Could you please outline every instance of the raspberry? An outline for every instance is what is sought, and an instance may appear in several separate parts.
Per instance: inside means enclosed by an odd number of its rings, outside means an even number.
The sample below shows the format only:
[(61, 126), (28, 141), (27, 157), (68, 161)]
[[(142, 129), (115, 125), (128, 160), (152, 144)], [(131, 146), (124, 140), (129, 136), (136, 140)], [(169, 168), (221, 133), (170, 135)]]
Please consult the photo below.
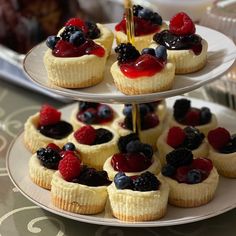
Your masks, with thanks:
[(81, 168), (80, 167), (81, 161), (75, 155), (71, 154), (68, 153), (60, 162), (58, 167), (59, 171), (63, 177), (66, 181), (71, 181), (78, 176), (79, 176)]
[(88, 28), (84, 21), (79, 18), (72, 18), (68, 20), (65, 24), (65, 26), (75, 26), (81, 29), (86, 33), (87, 33), (88, 29)]
[(222, 148), (227, 145), (230, 140), (231, 139), (230, 134), (225, 128), (219, 127), (209, 132), (207, 137), (210, 144), (214, 149), (218, 150)]
[(53, 143), (49, 143), (47, 146), (48, 149), (48, 147), (58, 152), (62, 151), (61, 150), (60, 147)]
[(174, 178), (180, 183), (186, 183), (187, 179), (187, 175), (190, 170), (190, 167), (188, 166), (182, 166), (178, 168), (177, 167), (176, 173)]
[(85, 125), (87, 126), (84, 126), (77, 130), (74, 134), (75, 139), (79, 142), (79, 143), (88, 145), (92, 145), (96, 139), (96, 130), (91, 126), (89, 125)]
[(167, 137), (167, 144), (174, 148), (176, 148), (180, 146), (184, 141), (186, 137), (186, 135), (184, 131), (179, 127), (173, 127), (169, 129)]
[(192, 167), (193, 169), (197, 169), (205, 172), (209, 175), (209, 174), (213, 167), (212, 161), (206, 158), (196, 158), (198, 159), (194, 159), (192, 163)]
[(185, 117), (183, 122), (184, 122), (185, 125), (192, 126), (196, 126), (200, 124), (200, 111), (197, 109), (191, 108), (187, 113)]
[(39, 118), (39, 124), (42, 126), (55, 124), (59, 122), (61, 117), (61, 112), (58, 111), (58, 110), (51, 106), (47, 104), (46, 104), (41, 107)]
[(187, 35), (194, 34), (195, 32), (195, 26), (191, 19), (186, 13), (182, 12), (181, 12), (177, 14), (170, 20), (170, 32), (177, 35)]

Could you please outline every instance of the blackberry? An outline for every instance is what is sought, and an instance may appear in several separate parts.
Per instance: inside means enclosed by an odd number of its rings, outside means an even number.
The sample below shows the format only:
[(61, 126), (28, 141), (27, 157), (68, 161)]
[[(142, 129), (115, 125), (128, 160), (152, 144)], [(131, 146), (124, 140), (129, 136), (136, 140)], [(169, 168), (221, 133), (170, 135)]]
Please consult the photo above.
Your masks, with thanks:
[(175, 176), (174, 175), (176, 172), (176, 168), (173, 166), (168, 164), (164, 166), (163, 167), (161, 171), (162, 175), (169, 177)]
[(185, 148), (178, 148), (167, 154), (166, 157), (167, 164), (171, 165), (177, 168), (178, 167), (187, 165), (191, 164), (193, 159), (193, 155), (191, 151), (189, 149)]
[(80, 101), (79, 104), (79, 111), (84, 111), (88, 109), (89, 108), (97, 108), (98, 104), (99, 103), (90, 102)]
[(133, 14), (134, 16), (138, 16), (139, 11), (143, 9), (143, 7), (139, 5), (133, 5)]
[(194, 127), (190, 126), (184, 128), (184, 131), (186, 135), (186, 137), (183, 143), (183, 147), (187, 148), (188, 149), (193, 150), (199, 147), (201, 144), (205, 136), (204, 134), (199, 131), (199, 130)]
[(212, 114), (209, 108), (205, 107), (202, 107), (200, 111), (200, 124), (203, 125), (209, 123), (212, 117)]
[(41, 148), (35, 153), (37, 153), (37, 157), (40, 161), (41, 164), (47, 168), (52, 169), (58, 169), (58, 166), (61, 159), (62, 159), (59, 153), (55, 150), (49, 147), (45, 148)]
[(183, 118), (189, 109), (190, 109), (191, 105), (191, 101), (187, 99), (183, 98), (181, 99), (176, 100), (174, 106), (173, 105), (174, 113), (174, 117), (177, 121)]
[(103, 128), (99, 128), (97, 129), (96, 130), (96, 138), (93, 144), (94, 145), (105, 143), (109, 142), (113, 137), (113, 134), (108, 130)]
[(90, 39), (94, 39), (99, 38), (101, 33), (99, 29), (96, 24), (96, 23), (88, 21), (85, 22), (85, 23), (88, 28), (88, 33), (87, 31), (86, 37), (88, 37)]
[(151, 191), (158, 190), (159, 186), (160, 186), (160, 182), (156, 177), (155, 175), (147, 171), (148, 172), (143, 173), (133, 181), (134, 189), (136, 191)]
[(137, 59), (140, 55), (139, 51), (130, 43), (121, 43), (115, 48), (115, 52), (118, 54), (117, 59), (119, 63), (125, 63)]
[(139, 140), (139, 137), (136, 135), (138, 134), (132, 133), (130, 134), (129, 134), (125, 136), (121, 136), (118, 141), (118, 147), (121, 153), (126, 153), (127, 151), (126, 147), (128, 143), (135, 140)]
[(126, 174), (122, 172), (118, 172), (115, 176), (114, 178), (114, 182), (117, 189), (132, 189), (133, 187), (133, 183), (132, 179), (128, 176), (124, 175)]
[(84, 168), (81, 172), (78, 178), (73, 180), (73, 182), (75, 182), (89, 186), (94, 186), (94, 187), (98, 186), (109, 185), (111, 182), (108, 178), (107, 172), (105, 171), (97, 171), (96, 169), (92, 168)]
[(61, 38), (66, 41), (69, 41), (71, 35), (77, 31), (81, 31), (82, 30), (78, 27), (74, 26), (66, 26), (63, 31), (60, 35)]

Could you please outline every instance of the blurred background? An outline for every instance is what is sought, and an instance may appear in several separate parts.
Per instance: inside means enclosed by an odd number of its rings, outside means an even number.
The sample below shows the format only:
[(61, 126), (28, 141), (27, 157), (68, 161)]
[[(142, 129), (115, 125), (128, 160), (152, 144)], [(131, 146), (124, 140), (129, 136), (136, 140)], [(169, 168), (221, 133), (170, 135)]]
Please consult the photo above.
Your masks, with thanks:
[[(52, 96), (50, 93), (35, 86), (26, 79), (22, 69), (22, 61), (25, 54), (35, 45), (44, 40), (49, 35), (53, 35), (61, 28), (63, 24), (68, 18), (76, 16), (96, 22), (105, 23), (117, 22), (121, 20), (123, 13), (123, 0), (49, 0), (45, 1), (39, 0), (0, 0), (0, 79), (6, 79), (18, 85), (24, 86)], [(168, 20), (176, 13), (180, 11), (184, 11), (190, 15), (194, 22), (217, 30), (225, 34), (231, 38), (236, 42), (236, 0), (221, 0), (217, 1), (213, 0), (133, 0), (133, 4), (139, 4), (157, 11), (161, 15), (164, 20)], [(221, 77), (220, 80), (205, 87), (210, 100), (216, 101), (232, 108), (236, 109), (236, 65), (226, 74)]]

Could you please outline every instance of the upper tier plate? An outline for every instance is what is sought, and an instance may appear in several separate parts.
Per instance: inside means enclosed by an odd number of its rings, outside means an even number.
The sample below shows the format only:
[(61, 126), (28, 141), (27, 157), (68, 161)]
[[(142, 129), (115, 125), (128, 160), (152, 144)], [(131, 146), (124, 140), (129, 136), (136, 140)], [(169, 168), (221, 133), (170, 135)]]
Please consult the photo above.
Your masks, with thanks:
[[(198, 88), (211, 81), (212, 81), (229, 69), (234, 61), (234, 52), (236, 55), (236, 47), (231, 39), (219, 32), (202, 26), (196, 26), (196, 32), (203, 38), (207, 40), (209, 46), (208, 51), (208, 61), (206, 66), (201, 71), (185, 75), (177, 75), (172, 90), (156, 93), (149, 94), (128, 96), (123, 94), (116, 89), (110, 71), (111, 64), (115, 61), (116, 57), (114, 53), (110, 56), (106, 65), (105, 76), (104, 81), (95, 86), (82, 89), (68, 89), (59, 87), (48, 83), (47, 73), (43, 63), (43, 57), (47, 47), (45, 43), (42, 43), (33, 48), (26, 56), (24, 62), (24, 69), (32, 81), (43, 87), (53, 91), (58, 94), (76, 100), (81, 100), (112, 103), (138, 103), (149, 102), (157, 100), (182, 94)], [(107, 26), (113, 28), (114, 28), (114, 23)]]

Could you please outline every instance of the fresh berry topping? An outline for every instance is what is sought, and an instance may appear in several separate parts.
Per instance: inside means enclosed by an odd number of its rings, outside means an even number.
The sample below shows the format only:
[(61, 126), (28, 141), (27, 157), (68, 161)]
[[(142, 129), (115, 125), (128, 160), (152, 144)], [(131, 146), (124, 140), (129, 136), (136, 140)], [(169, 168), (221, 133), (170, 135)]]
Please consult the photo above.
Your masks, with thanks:
[(236, 135), (234, 135), (236, 134), (232, 135), (229, 143), (222, 148), (220, 150), (221, 153), (227, 154), (236, 152)]
[(148, 158), (151, 160), (153, 155), (153, 149), (151, 145), (147, 144), (142, 144), (142, 148), (141, 153), (142, 153)]
[(121, 136), (118, 141), (118, 147), (120, 151), (120, 152), (124, 153), (127, 152), (127, 148), (126, 148), (128, 143), (135, 140), (139, 140), (139, 137), (136, 135), (138, 134), (132, 133), (130, 134), (129, 134), (125, 136)]
[(122, 112), (125, 116), (132, 116), (132, 105), (128, 104), (125, 104), (125, 105)]
[(69, 40), (72, 34), (78, 31), (82, 31), (81, 30), (79, 27), (73, 26), (66, 26), (63, 31), (60, 35), (60, 36), (62, 39), (63, 40), (70, 42), (69, 41)]
[(186, 135), (184, 131), (184, 130), (179, 127), (173, 127), (169, 129), (167, 136), (167, 144), (174, 148), (178, 148), (184, 141), (186, 137)]
[(140, 55), (139, 51), (130, 43), (120, 43), (115, 49), (115, 51), (118, 55), (117, 59), (119, 63), (124, 63), (136, 60)]
[(190, 109), (191, 105), (191, 101), (187, 99), (181, 98), (183, 99), (180, 99), (176, 100), (174, 106), (173, 105), (174, 113), (174, 118), (177, 120), (182, 119), (188, 111)]
[(187, 175), (190, 169), (190, 167), (188, 166), (181, 166), (177, 168), (176, 171), (174, 178), (175, 179), (180, 183), (186, 183), (187, 181)]
[(186, 125), (191, 126), (195, 126), (200, 125), (200, 110), (196, 108), (191, 108), (187, 113), (184, 118), (183, 124), (184, 123)]
[(106, 143), (112, 140), (113, 136), (112, 132), (111, 132), (108, 130), (103, 128), (100, 128), (96, 129), (96, 138), (93, 144), (94, 145)]
[(85, 22), (88, 29), (86, 36), (87, 37), (91, 39), (94, 39), (99, 38), (101, 33), (99, 29), (96, 24), (96, 23), (88, 21)]
[(200, 111), (200, 124), (206, 124), (210, 122), (212, 117), (212, 114), (209, 108), (205, 107), (202, 107)]
[(53, 143), (49, 143), (46, 148), (50, 148), (58, 152), (62, 151), (61, 150), (59, 146)]
[(184, 131), (186, 135), (186, 137), (183, 143), (183, 146), (188, 149), (193, 150), (197, 148), (201, 145), (202, 142), (205, 137), (205, 135), (199, 131), (199, 130), (194, 127), (190, 126), (184, 128)]
[(80, 167), (81, 162), (79, 158), (72, 154), (67, 154), (60, 162), (58, 168), (60, 173), (66, 181), (71, 181), (78, 176), (79, 176), (81, 168)]
[(143, 7), (139, 5), (133, 5), (133, 14), (134, 16), (138, 16), (139, 11), (143, 9)]
[(155, 175), (147, 171), (148, 172), (143, 173), (139, 176), (133, 181), (134, 189), (136, 191), (153, 191), (158, 190), (160, 185), (160, 181), (157, 179)]
[(206, 158), (197, 158), (193, 160), (192, 164), (192, 168), (194, 169), (198, 169), (205, 172), (208, 176), (213, 167), (213, 164), (211, 160)]
[(83, 32), (81, 31), (76, 31), (70, 35), (69, 40), (70, 43), (76, 46), (79, 46), (83, 44), (86, 40)]
[(230, 135), (229, 131), (222, 127), (219, 127), (215, 129), (210, 131), (209, 132), (207, 137), (210, 144), (214, 149), (219, 150), (221, 149), (229, 143), (231, 138)]
[(126, 116), (124, 119), (124, 121), (122, 125), (122, 127), (129, 130), (133, 130), (133, 123), (132, 116)]
[(68, 20), (65, 25), (66, 27), (73, 26), (77, 28), (77, 29), (81, 29), (82, 31), (87, 32), (88, 30), (86, 25), (84, 21), (79, 18), (72, 18)]
[(164, 166), (163, 167), (161, 171), (162, 175), (169, 177), (170, 177), (174, 176), (176, 172), (176, 168), (173, 166), (168, 164)]
[(76, 131), (74, 132), (74, 136), (77, 141), (78, 142), (82, 144), (91, 145), (93, 144), (96, 139), (96, 131), (92, 126), (88, 125), (87, 125), (85, 126), (84, 126), (80, 128)]
[(88, 109), (89, 108), (98, 108), (96, 107), (100, 104), (98, 103), (90, 102), (80, 101), (79, 104), (79, 112), (82, 111), (84, 111)]
[(147, 8), (141, 8), (143, 9), (139, 9), (137, 16), (142, 19), (147, 20), (145, 21), (149, 21), (153, 24), (161, 25), (162, 23), (162, 19), (160, 15), (158, 13), (154, 12), (151, 10)]
[(170, 32), (174, 34), (183, 36), (186, 35), (194, 34), (195, 32), (195, 26), (193, 22), (189, 16), (185, 13), (183, 12), (181, 12), (177, 14), (170, 20), (170, 26), (169, 24)]
[(187, 174), (186, 181), (188, 184), (196, 184), (202, 182), (202, 172), (200, 170), (196, 169), (194, 169), (190, 170)]
[(151, 160), (142, 154), (140, 153), (117, 153), (112, 156), (111, 163), (112, 167), (117, 171), (128, 172), (137, 172), (142, 171), (146, 169), (152, 164)]
[(139, 104), (139, 108), (140, 116), (143, 117), (147, 115), (150, 111), (150, 109), (148, 105), (144, 104)]
[(151, 159), (153, 155), (153, 151), (152, 147), (148, 144), (144, 144), (139, 141), (140, 140), (133, 140), (131, 141), (127, 144), (126, 149), (128, 153), (140, 153), (144, 154), (147, 158)]
[(165, 47), (161, 45), (157, 47), (156, 46), (155, 52), (155, 56), (160, 59), (164, 61), (168, 60), (167, 59), (167, 51)]
[(62, 159), (58, 151), (53, 149), (50, 146), (45, 148), (41, 148), (35, 153), (37, 153), (37, 157), (40, 161), (41, 164), (47, 168), (51, 169), (55, 169), (56, 170), (61, 159)]
[(39, 132), (45, 136), (48, 137), (55, 139), (61, 139), (67, 137), (73, 130), (73, 128), (71, 124), (65, 121), (60, 121), (55, 124), (47, 125), (40, 125), (38, 128)]
[(96, 123), (97, 117), (97, 110), (94, 108), (89, 108), (82, 113), (78, 113), (78, 117), (77, 118), (81, 121), (86, 124), (92, 124)]
[(46, 39), (46, 44), (49, 48), (53, 50), (55, 47), (55, 46), (60, 39), (59, 37), (52, 35), (54, 36), (48, 36), (47, 41)]
[(93, 168), (89, 168), (85, 167), (80, 171), (80, 175), (76, 178), (73, 179), (72, 182), (94, 187), (108, 185), (112, 182), (108, 179), (107, 171), (97, 171), (97, 170)]
[(171, 165), (175, 167), (178, 167), (191, 164), (193, 159), (193, 155), (191, 151), (189, 149), (183, 148), (180, 148), (176, 149), (166, 155), (166, 160), (167, 164)]
[(158, 126), (160, 122), (158, 116), (154, 113), (148, 113), (147, 115), (142, 118), (141, 119), (141, 129), (144, 130), (152, 128), (157, 126), (157, 124)]
[(126, 174), (122, 172), (118, 172), (115, 176), (114, 178), (114, 182), (117, 189), (132, 189), (133, 187), (133, 183), (132, 179), (128, 176), (124, 175)]
[(99, 118), (104, 119), (112, 119), (113, 117), (113, 111), (110, 106), (109, 106), (105, 104), (102, 104), (98, 106), (97, 111), (97, 115), (98, 113)]
[(58, 111), (58, 110), (51, 106), (47, 104), (46, 104), (41, 107), (39, 118), (39, 124), (44, 126), (46, 125), (50, 125), (55, 124), (59, 122), (61, 118), (61, 112)]
[(155, 51), (153, 48), (144, 48), (143, 50), (142, 48), (141, 55), (148, 54), (154, 56), (156, 56)]
[(76, 149), (75, 145), (73, 143), (69, 142), (65, 144), (62, 149), (65, 151), (75, 151)]

